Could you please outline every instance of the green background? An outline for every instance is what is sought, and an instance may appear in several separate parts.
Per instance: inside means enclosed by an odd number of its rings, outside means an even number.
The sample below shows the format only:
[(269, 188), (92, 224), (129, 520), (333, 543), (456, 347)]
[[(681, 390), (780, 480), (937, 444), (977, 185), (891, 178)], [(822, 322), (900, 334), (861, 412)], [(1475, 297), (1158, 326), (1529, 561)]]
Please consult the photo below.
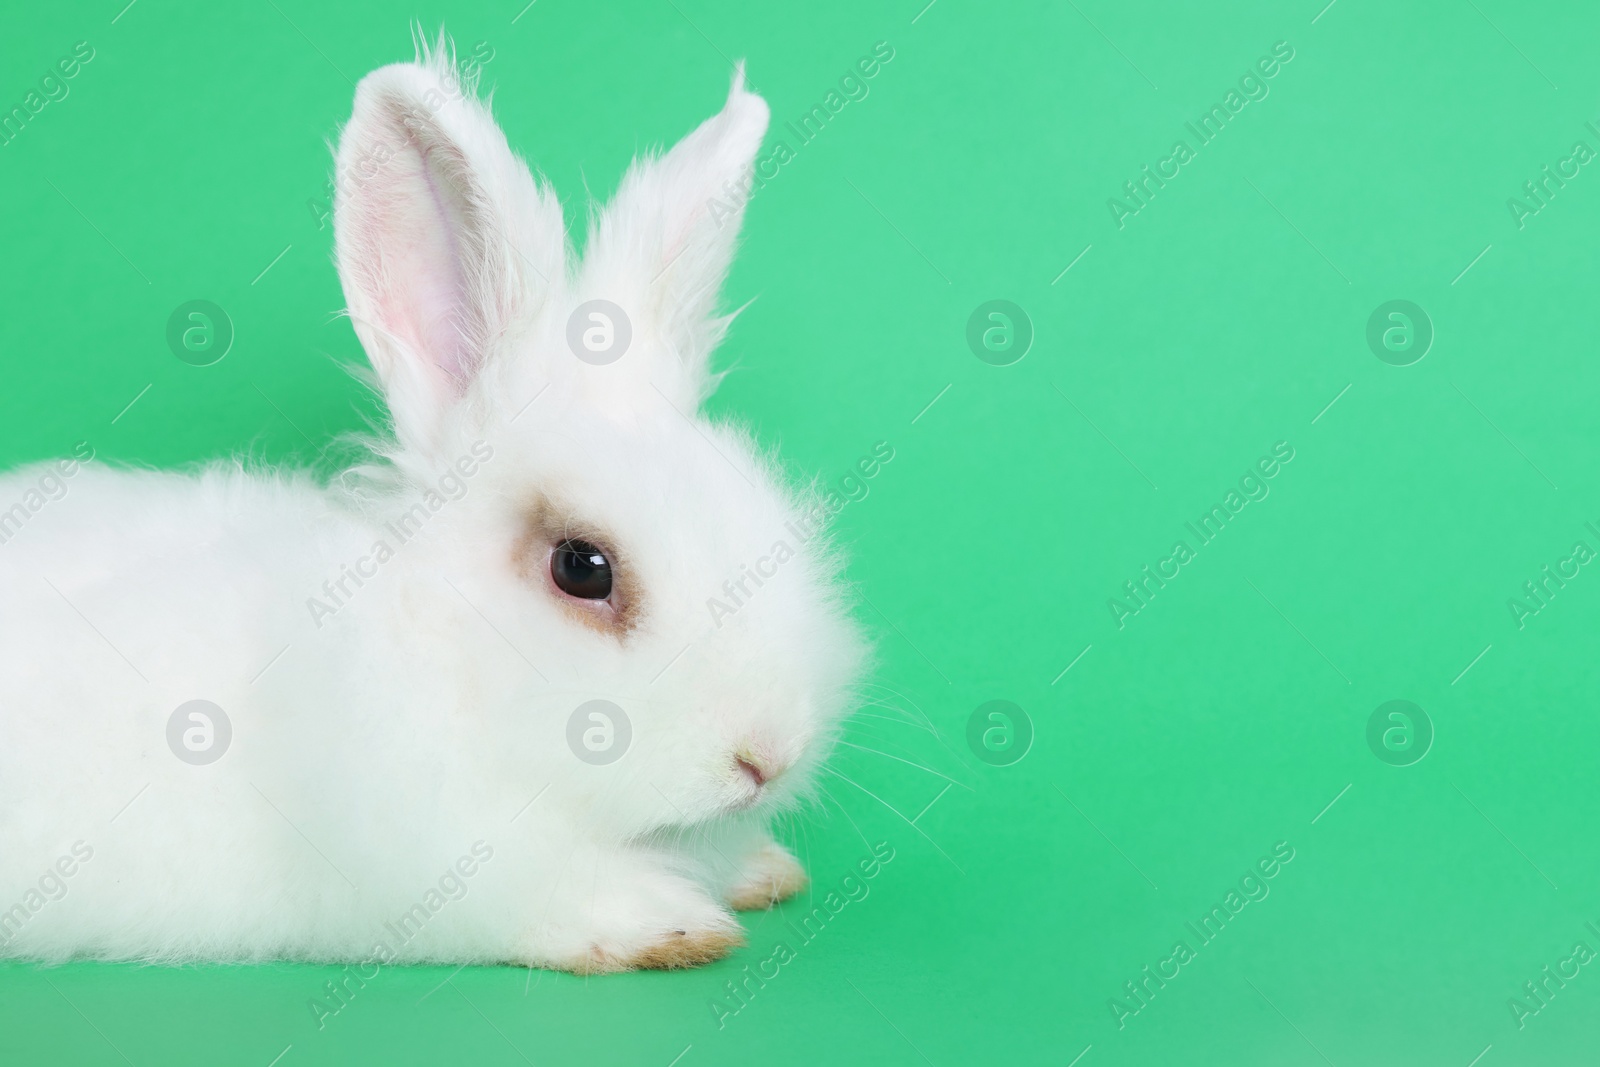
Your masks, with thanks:
[[(1587, 165), (1520, 228), (1506, 202), (1600, 126), (1599, 14), (1590, 5), (1474, 0), (1129, 5), (1077, 2), (750, 5), (726, 1), (423, 3), (112, 1), (10, 9), (0, 41), (0, 106), (9, 110), (80, 39), (97, 55), (0, 155), (0, 244), (6, 255), (0, 464), (63, 454), (86, 439), (103, 459), (168, 466), (235, 453), (305, 465), (375, 408), (342, 367), (360, 362), (317, 211), (355, 78), (410, 54), (409, 17), (494, 49), (483, 74), (511, 143), (557, 184), (572, 220), (611, 191), (635, 151), (675, 140), (721, 105), (732, 60), (743, 57), (796, 156), (753, 199), (727, 305), (759, 297), (735, 325), (719, 363), (736, 366), (711, 408), (748, 421), (802, 473), (838, 480), (881, 439), (896, 455), (837, 521), (880, 653), (874, 705), (851, 727), (839, 756), (828, 803), (783, 828), (820, 886), (836, 885), (877, 840), (896, 858), (721, 1029), (709, 1004), (743, 965), (766, 958), (810, 904), (747, 917), (752, 947), (705, 970), (588, 979), (511, 969), (386, 970), (320, 1031), (306, 1005), (334, 968), (0, 965), (0, 1061), (116, 1064), (576, 1063), (1233, 1064), (1558, 1064), (1593, 1062), (1600, 1023), (1600, 966), (1585, 967), (1520, 1027), (1507, 1002), (1600, 926), (1595, 648), (1600, 582), (1587, 566), (1520, 628), (1507, 602), (1599, 525), (1594, 297), (1600, 175)], [(1178, 138), (1280, 40), (1295, 58), (1122, 229), (1106, 203)], [(1295, 459), (1121, 629), (1106, 603), (1177, 540), (1280, 440)], [(168, 314), (197, 297), (225, 307), (238, 335), (225, 360), (201, 369), (176, 360), (163, 339)], [(966, 346), (967, 318), (991, 298), (1025, 308), (1036, 337), (1020, 363), (992, 367)], [(1036, 737), (1020, 762), (992, 767), (967, 748), (968, 716), (994, 698), (1025, 708)], [(1436, 336), (1420, 363), (1393, 367), (1367, 347), (1367, 318), (1393, 298), (1423, 307)], [(1425, 759), (1394, 767), (1367, 746), (1368, 717), (1393, 698), (1416, 702), (1436, 732)], [(805, 147), (780, 126), (811, 108), (880, 40), (896, 55)], [(1187, 930), (1280, 841), (1295, 855), (1210, 945)], [(1122, 1026), (1108, 1002), (1182, 938), (1197, 955)]]

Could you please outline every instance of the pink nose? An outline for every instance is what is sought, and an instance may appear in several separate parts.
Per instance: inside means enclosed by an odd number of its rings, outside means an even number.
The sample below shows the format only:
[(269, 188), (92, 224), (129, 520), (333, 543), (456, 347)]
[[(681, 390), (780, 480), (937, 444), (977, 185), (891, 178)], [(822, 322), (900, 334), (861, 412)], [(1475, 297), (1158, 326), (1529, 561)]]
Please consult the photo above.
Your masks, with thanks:
[(752, 781), (757, 788), (761, 787), (768, 781), (769, 773), (753, 759), (744, 755), (738, 755), (735, 760), (738, 766)]

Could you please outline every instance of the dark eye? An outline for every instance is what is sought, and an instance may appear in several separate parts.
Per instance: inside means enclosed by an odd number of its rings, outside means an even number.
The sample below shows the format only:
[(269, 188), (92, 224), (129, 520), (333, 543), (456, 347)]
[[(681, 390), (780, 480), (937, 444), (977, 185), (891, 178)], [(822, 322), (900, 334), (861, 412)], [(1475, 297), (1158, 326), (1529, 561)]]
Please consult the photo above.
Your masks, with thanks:
[(551, 557), (551, 576), (558, 588), (575, 598), (591, 600), (605, 600), (611, 595), (613, 581), (611, 562), (594, 544), (581, 540), (569, 539), (556, 546)]

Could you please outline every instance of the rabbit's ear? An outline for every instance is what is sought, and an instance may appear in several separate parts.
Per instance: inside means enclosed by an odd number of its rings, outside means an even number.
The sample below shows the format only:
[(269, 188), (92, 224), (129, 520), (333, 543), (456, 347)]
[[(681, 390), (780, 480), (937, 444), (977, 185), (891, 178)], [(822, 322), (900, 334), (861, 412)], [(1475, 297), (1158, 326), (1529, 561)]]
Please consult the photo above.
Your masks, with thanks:
[(753, 163), (768, 125), (769, 110), (764, 100), (746, 89), (742, 64), (737, 68), (725, 107), (659, 158), (635, 161), (614, 198), (592, 228), (579, 283), (578, 300), (606, 299), (617, 304), (634, 320), (633, 328), (664, 343), (650, 347), (658, 362), (635, 367), (681, 408), (693, 409), (715, 386), (708, 369), (709, 357), (731, 319), (715, 315), (718, 293), (732, 258), (747, 201), (753, 188)]
[(337, 156), (335, 227), (339, 273), (354, 326), (382, 382), (398, 436), (407, 447), (430, 448), (444, 416), (470, 387), (503, 340), (528, 330), (565, 275), (565, 232), (559, 204), (512, 153), (487, 108), (476, 99), (472, 80), (460, 78), (448, 46), (441, 46), (415, 64), (395, 64), (370, 73), (357, 87), (353, 115), (340, 140)]

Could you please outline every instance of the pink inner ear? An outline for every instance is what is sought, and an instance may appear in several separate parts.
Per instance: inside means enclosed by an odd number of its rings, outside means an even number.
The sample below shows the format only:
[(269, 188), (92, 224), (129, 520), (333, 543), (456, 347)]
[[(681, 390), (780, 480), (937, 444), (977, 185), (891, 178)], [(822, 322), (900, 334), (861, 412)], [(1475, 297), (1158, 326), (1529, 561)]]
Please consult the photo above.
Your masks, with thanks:
[(438, 388), (450, 395), (460, 395), (477, 370), (479, 357), (466, 271), (463, 266), (460, 227), (469, 223), (462, 198), (429, 157), (448, 150), (422, 144), (413, 133), (370, 181), (378, 187), (365, 190), (370, 208), (367, 247), (373, 251), (377, 313), (383, 325), (406, 343)]
[(436, 234), (429, 252), (434, 258), (436, 269), (421, 276), (419, 299), (424, 315), (422, 330), (430, 345), (429, 353), (437, 365), (463, 388), (475, 373), (478, 354), (470, 350), (474, 340), (466, 330), (468, 291), (462, 262), (459, 229), (466, 221), (458, 203), (454, 211), (441, 186), (441, 178), (430, 164), (431, 152), (423, 149), (419, 167), (434, 214)]

